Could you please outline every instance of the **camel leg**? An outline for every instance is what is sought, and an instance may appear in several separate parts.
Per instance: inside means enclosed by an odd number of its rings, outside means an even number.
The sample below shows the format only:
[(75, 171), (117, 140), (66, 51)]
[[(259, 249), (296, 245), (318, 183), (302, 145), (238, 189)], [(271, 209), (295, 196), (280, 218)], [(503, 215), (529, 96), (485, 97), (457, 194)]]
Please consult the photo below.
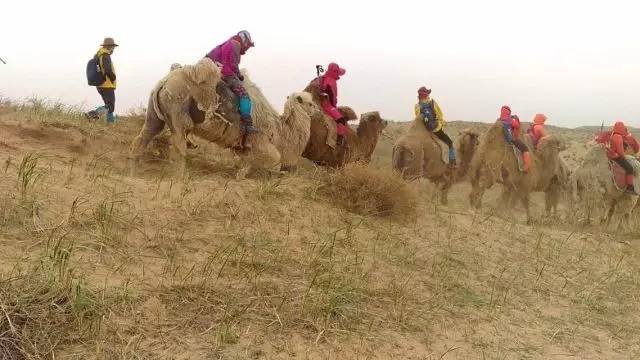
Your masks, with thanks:
[(452, 186), (451, 182), (447, 181), (445, 181), (441, 186), (439, 192), (440, 202), (443, 206), (448, 204), (448, 193)]
[(149, 105), (143, 127), (137, 137), (133, 141), (130, 148), (129, 165), (130, 174), (133, 175), (140, 157), (152, 139), (160, 133), (161, 133), (165, 126), (165, 122), (159, 119), (157, 115), (153, 109), (153, 105), (150, 98)]
[(181, 163), (179, 167), (179, 170), (182, 177), (186, 176), (186, 167), (187, 145), (187, 131), (186, 126), (191, 120), (187, 112), (181, 112), (174, 114), (172, 124), (171, 142), (177, 154), (180, 158)]
[(493, 184), (492, 178), (484, 171), (482, 171), (479, 176), (479, 179), (474, 183), (472, 183), (472, 191), (470, 197), (471, 201), (471, 205), (477, 209), (481, 208), (483, 195), (486, 190), (490, 188)]
[(532, 222), (532, 219), (530, 211), (530, 203), (529, 194), (523, 194), (521, 195), (521, 199), (522, 205), (524, 206), (526, 213), (527, 223), (529, 226)]

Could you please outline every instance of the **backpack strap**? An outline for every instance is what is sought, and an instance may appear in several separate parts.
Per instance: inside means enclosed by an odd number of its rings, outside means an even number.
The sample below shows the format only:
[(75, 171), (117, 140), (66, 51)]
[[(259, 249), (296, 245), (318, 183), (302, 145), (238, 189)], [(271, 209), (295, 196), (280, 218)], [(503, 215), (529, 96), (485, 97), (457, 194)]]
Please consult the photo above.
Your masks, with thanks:
[(102, 64), (102, 59), (104, 55), (103, 53), (102, 56), (99, 52), (94, 55), (96, 57), (97, 61), (98, 68), (101, 74), (106, 77), (106, 76), (103, 63)]

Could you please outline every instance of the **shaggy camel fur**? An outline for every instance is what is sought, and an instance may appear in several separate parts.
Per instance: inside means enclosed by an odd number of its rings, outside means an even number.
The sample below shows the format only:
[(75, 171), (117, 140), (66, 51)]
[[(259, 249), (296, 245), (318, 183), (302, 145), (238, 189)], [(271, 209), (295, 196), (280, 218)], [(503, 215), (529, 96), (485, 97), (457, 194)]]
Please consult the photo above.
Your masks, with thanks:
[(463, 180), (468, 172), (471, 161), (479, 143), (478, 134), (469, 130), (463, 130), (457, 144), (456, 149), (460, 161), (458, 167), (452, 168), (442, 159), (443, 151), (441, 143), (432, 133), (427, 130), (423, 120), (416, 118), (409, 129), (394, 145), (392, 157), (392, 167), (406, 179), (411, 180), (423, 177), (428, 179), (438, 187), (438, 194), (442, 203), (447, 204), (448, 192), (454, 183)]
[(529, 203), (529, 194), (533, 192), (546, 191), (554, 178), (559, 161), (559, 153), (566, 148), (559, 139), (552, 135), (540, 142), (538, 149), (532, 154), (533, 161), (528, 172), (524, 173), (519, 170), (518, 160), (511, 146), (504, 141), (503, 131), (501, 122), (497, 121), (488, 131), (484, 139), (472, 161), (469, 174), (472, 186), (470, 197), (471, 205), (480, 209), (484, 192), (496, 183), (500, 183), (509, 188), (512, 193), (521, 200), (527, 214), (527, 224), (532, 222)]
[[(633, 210), (638, 201), (638, 196), (626, 193), (615, 186), (605, 148), (601, 145), (595, 143), (587, 152), (578, 168), (571, 177), (572, 198), (573, 202), (572, 206), (582, 217), (584, 222), (589, 223), (594, 218), (614, 230), (629, 230), (630, 222)], [(636, 177), (635, 185), (637, 190), (640, 183), (640, 165), (637, 160), (634, 161), (632, 157), (628, 156), (635, 169)]]
[(284, 114), (280, 116), (268, 102), (258, 87), (249, 80), (245, 73), (244, 85), (253, 101), (252, 115), (260, 133), (246, 137), (244, 148), (239, 115), (237, 111), (237, 100), (230, 90), (220, 80), (220, 70), (210, 59), (204, 58), (193, 66), (188, 65), (183, 67), (172, 66), (172, 71), (156, 85), (150, 96), (146, 119), (140, 133), (133, 142), (131, 152), (136, 158), (140, 156), (150, 141), (168, 125), (171, 131), (171, 141), (177, 152), (185, 159), (187, 147), (187, 134), (192, 133), (201, 138), (217, 144), (222, 147), (234, 149), (254, 169), (274, 169), (279, 165), (284, 169), (295, 168), (310, 136), (311, 117), (321, 112), (313, 101), (309, 93), (295, 93), (289, 96), (285, 104)]
[(360, 161), (365, 162), (369, 162), (383, 130), (387, 125), (387, 121), (381, 118), (379, 112), (375, 111), (362, 114), (356, 132), (349, 126), (345, 140), (346, 146), (340, 146), (333, 148), (326, 144), (330, 129), (328, 129), (325, 117), (323, 113), (313, 117), (311, 123), (311, 135), (308, 143), (302, 155), (308, 159), (319, 165), (333, 167), (341, 167), (348, 163)]

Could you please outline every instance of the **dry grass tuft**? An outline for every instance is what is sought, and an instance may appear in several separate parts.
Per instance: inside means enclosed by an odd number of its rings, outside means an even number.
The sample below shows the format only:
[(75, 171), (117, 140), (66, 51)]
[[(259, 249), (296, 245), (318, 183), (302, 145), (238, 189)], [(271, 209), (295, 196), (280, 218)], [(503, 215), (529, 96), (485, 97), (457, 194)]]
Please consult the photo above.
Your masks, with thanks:
[(37, 264), (21, 269), (17, 268), (5, 277), (0, 277), (0, 359), (17, 359), (50, 358), (61, 343), (78, 342), (88, 340), (99, 331), (103, 305), (98, 295), (86, 285), (84, 278), (78, 275), (70, 265), (70, 260), (75, 248), (74, 241), (68, 239), (69, 232), (61, 228), (54, 228), (44, 243), (43, 252)]
[(348, 210), (361, 215), (387, 216), (407, 219), (415, 217), (418, 197), (416, 189), (403, 180), (390, 169), (375, 169), (365, 164), (356, 163), (348, 165), (337, 171), (323, 176), (324, 184), (319, 187), (319, 193)]

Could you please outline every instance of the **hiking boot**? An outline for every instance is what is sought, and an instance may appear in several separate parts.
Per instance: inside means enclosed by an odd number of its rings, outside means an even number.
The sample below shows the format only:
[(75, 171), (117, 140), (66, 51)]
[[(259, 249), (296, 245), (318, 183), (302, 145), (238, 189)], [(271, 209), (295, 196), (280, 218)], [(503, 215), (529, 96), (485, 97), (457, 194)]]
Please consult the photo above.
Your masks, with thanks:
[(92, 110), (85, 113), (84, 114), (85, 118), (91, 120), (95, 120), (99, 119), (99, 114), (94, 110)]
[(336, 141), (336, 145), (341, 147), (345, 145), (346, 144), (345, 137), (342, 135), (337, 135)]
[(248, 123), (246, 124), (245, 124), (243, 129), (245, 134), (249, 135), (258, 133), (260, 131), (252, 124), (254, 123)]
[(116, 119), (116, 115), (115, 117), (114, 113), (107, 113), (106, 120), (108, 124), (114, 124)]
[(254, 134), (259, 132), (259, 131), (254, 125), (250, 116), (248, 116), (242, 118), (242, 129), (244, 133), (244, 134), (249, 135)]

